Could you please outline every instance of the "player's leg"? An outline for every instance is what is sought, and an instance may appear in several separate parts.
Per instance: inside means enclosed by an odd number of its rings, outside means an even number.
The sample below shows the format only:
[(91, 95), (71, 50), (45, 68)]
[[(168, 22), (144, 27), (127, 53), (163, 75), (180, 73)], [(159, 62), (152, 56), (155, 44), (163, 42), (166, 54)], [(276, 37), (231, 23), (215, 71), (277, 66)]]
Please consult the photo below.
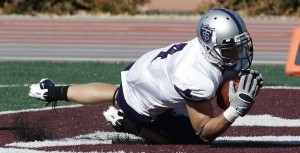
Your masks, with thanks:
[[(160, 115), (154, 120), (150, 122), (141, 119), (135, 118), (135, 119), (130, 116), (125, 115), (132, 115), (132, 113), (128, 114), (124, 114), (120, 116), (120, 114), (116, 112), (112, 112), (108, 110), (105, 115), (104, 115), (109, 123), (113, 126), (116, 131), (121, 132), (130, 133), (141, 137), (146, 139), (153, 143), (160, 144), (198, 144), (202, 143), (201, 139), (197, 136), (192, 126), (188, 117), (184, 115), (179, 115), (173, 111), (168, 111)], [(115, 116), (112, 119), (111, 116)], [(127, 117), (131, 117), (131, 119), (129, 118)], [(141, 115), (136, 115), (139, 116)]]
[(168, 140), (157, 133), (148, 129), (144, 127), (142, 127), (140, 131), (139, 136), (147, 140), (149, 140), (154, 143), (159, 144), (171, 144), (171, 141)]
[(106, 83), (92, 83), (76, 85), (66, 86), (55, 86), (53, 82), (49, 79), (45, 78), (40, 81), (40, 82), (36, 84), (32, 84), (30, 87), (29, 96), (45, 101), (59, 101), (61, 100), (74, 102), (84, 104), (97, 104), (102, 103), (109, 102), (113, 103), (113, 100), (115, 95), (117, 91), (117, 87), (114, 85)]
[(117, 89), (118, 88), (114, 85), (106, 83), (88, 83), (90, 84), (73, 85), (68, 88), (67, 96), (69, 101), (70, 101), (83, 104), (98, 104), (108, 102), (113, 102), (114, 96), (114, 94)]
[(139, 136), (153, 143), (162, 144), (168, 144), (171, 142), (161, 136), (157, 133), (146, 128), (144, 126), (141, 121), (133, 121), (130, 119), (128, 117), (121, 109), (118, 109), (112, 106), (110, 106), (108, 110), (104, 111), (103, 114), (106, 119), (114, 129), (118, 132), (122, 132), (134, 134), (134, 135)]
[(202, 143), (201, 139), (197, 136), (192, 126), (188, 116), (186, 114), (185, 110), (180, 110), (180, 112), (177, 111), (179, 110), (170, 110), (158, 116), (156, 119), (152, 124), (152, 126), (148, 126), (147, 129), (158, 135), (159, 135), (165, 139), (170, 141), (171, 143), (178, 144), (198, 144)]
[(139, 114), (133, 109), (128, 105), (124, 97), (122, 85), (120, 83), (120, 87), (116, 95), (116, 105), (118, 105), (121, 109), (117, 110), (117, 109), (111, 106), (108, 110), (104, 111), (104, 116), (106, 119), (112, 126), (116, 131), (130, 133), (141, 137), (154, 143), (163, 144), (170, 143), (168, 140), (162, 137), (158, 134), (155, 132), (148, 129), (143, 125), (148, 124), (152, 124), (148, 122), (151, 122), (152, 118), (142, 115)]
[[(178, 110), (175, 114), (173, 111), (168, 111), (156, 117), (142, 115), (136, 112), (132, 107), (128, 105), (123, 93), (124, 88), (120, 85), (118, 93), (116, 99), (118, 105), (121, 109), (123, 113), (124, 118), (119, 121), (119, 123), (116, 123), (118, 118), (123, 118), (118, 115), (117, 111), (107, 111), (106, 113), (111, 115), (104, 115), (108, 121), (112, 124), (115, 129), (120, 129), (116, 131), (131, 133), (142, 137), (155, 143), (196, 143), (200, 142), (199, 137), (196, 136), (196, 133), (192, 127), (186, 111), (183, 112), (187, 115), (179, 115)], [(109, 116), (116, 116), (112, 118)]]

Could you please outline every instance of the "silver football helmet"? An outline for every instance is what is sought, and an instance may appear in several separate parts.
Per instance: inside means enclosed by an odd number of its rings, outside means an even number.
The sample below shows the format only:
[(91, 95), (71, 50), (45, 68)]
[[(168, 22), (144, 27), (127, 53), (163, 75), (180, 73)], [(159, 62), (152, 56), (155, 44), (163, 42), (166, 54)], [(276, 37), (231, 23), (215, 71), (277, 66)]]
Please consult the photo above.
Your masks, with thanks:
[(202, 16), (198, 24), (197, 31), (197, 36), (201, 45), (205, 50), (205, 54), (207, 59), (212, 63), (217, 65), (223, 70), (244, 70), (250, 67), (253, 57), (253, 50), (252, 39), (246, 28), (245, 24), (242, 18), (237, 14), (231, 10), (220, 8), (216, 8), (210, 10), (203, 15)]

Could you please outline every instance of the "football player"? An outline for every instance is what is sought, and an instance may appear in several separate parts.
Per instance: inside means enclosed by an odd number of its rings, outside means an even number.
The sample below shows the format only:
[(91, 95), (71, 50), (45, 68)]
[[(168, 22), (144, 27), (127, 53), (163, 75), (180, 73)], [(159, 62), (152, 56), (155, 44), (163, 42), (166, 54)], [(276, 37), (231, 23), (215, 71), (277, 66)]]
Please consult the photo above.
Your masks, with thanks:
[[(255, 70), (249, 70), (253, 57), (253, 46), (251, 37), (242, 18), (234, 11), (222, 8), (216, 8), (208, 11), (200, 18), (197, 28), (197, 37), (189, 41), (179, 43), (175, 43), (165, 47), (153, 50), (145, 54), (132, 64), (128, 65), (121, 73), (121, 82), (119, 88), (112, 84), (102, 83), (95, 83), (66, 86), (54, 86), (51, 80), (47, 79), (42, 79), (39, 83), (31, 85), (29, 95), (32, 97), (49, 102), (62, 100), (85, 104), (100, 104), (106, 102), (111, 102), (116, 106), (113, 106), (103, 113), (106, 118), (117, 131), (126, 132), (140, 136), (154, 143), (181, 143), (196, 144), (212, 142), (220, 135), (225, 132), (238, 116), (245, 116), (255, 102), (259, 90), (262, 86), (263, 79), (260, 73)], [(232, 82), (230, 85), (230, 106), (221, 114), (213, 117), (213, 109), (211, 101), (215, 96), (218, 88), (224, 81), (232, 78), (241, 74), (240, 88), (235, 92)]]

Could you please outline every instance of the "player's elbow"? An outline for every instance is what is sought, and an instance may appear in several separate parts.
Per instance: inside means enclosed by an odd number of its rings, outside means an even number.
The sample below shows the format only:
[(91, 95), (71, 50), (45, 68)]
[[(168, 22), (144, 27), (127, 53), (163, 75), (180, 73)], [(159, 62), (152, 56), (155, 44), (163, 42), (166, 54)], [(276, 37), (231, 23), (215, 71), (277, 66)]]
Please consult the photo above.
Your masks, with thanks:
[(216, 133), (212, 133), (205, 131), (205, 129), (203, 129), (203, 130), (199, 135), (200, 139), (205, 143), (208, 144), (213, 142), (218, 136), (218, 134)]
[(199, 137), (203, 143), (208, 144), (213, 142), (217, 137), (217, 136), (218, 135), (207, 132), (204, 126), (202, 126), (198, 132), (196, 132)]
[(200, 138), (204, 143), (209, 144), (213, 142), (215, 142), (213, 141), (217, 138), (215, 137), (207, 136), (203, 135), (205, 136), (201, 135)]
[(203, 130), (201, 134), (199, 136), (202, 141), (206, 143), (210, 143), (214, 142), (216, 138), (220, 136), (221, 134), (225, 132), (226, 128), (224, 128), (220, 130), (209, 129), (211, 130), (207, 131)]

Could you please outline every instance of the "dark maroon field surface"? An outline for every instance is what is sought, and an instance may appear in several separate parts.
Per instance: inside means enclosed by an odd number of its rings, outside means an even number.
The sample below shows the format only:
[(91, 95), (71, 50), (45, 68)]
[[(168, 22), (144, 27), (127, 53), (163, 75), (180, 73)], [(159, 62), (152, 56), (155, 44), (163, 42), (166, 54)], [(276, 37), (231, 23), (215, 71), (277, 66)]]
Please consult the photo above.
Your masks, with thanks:
[[(5, 146), (8, 144), (21, 141), (28, 142), (37, 141), (54, 140), (92, 133), (96, 131), (114, 131), (106, 122), (102, 114), (109, 104), (104, 105), (86, 106), (71, 108), (60, 108), (55, 110), (47, 110), (43, 111), (15, 113), (0, 115), (0, 147), (5, 149), (12, 148), (22, 149), (23, 148)], [(249, 152), (253, 153), (264, 152), (262, 153), (285, 152), (300, 152), (300, 131), (299, 125), (294, 127), (284, 126), (233, 126), (221, 136), (236, 137), (274, 136), (293, 136), (299, 138), (290, 142), (286, 140), (273, 142), (253, 141), (245, 141), (241, 140), (231, 141), (217, 141), (216, 143), (208, 145), (162, 145), (140, 144), (134, 144), (126, 142), (122, 142), (110, 144), (82, 145), (61, 146), (33, 148), (25, 148), (35, 151), (83, 152), (167, 152), (186, 153), (190, 152), (213, 153)], [(300, 91), (295, 89), (263, 89), (255, 104), (248, 115), (262, 115), (266, 114), (285, 119), (291, 119), (299, 121), (300, 112), (299, 109)], [(217, 115), (222, 111), (213, 103), (216, 108), (215, 115)]]

